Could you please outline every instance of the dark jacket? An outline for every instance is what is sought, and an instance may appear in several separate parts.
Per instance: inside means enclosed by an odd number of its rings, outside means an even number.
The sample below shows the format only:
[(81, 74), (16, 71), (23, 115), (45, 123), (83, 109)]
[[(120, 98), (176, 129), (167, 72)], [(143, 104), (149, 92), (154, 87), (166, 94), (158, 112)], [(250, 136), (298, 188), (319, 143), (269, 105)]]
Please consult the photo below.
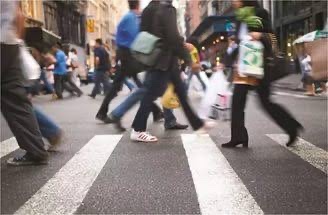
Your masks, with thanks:
[(152, 1), (144, 10), (141, 17), (141, 23), (140, 30), (148, 32), (162, 39), (163, 45), (162, 53), (154, 69), (159, 69), (165, 71), (167, 71), (172, 62), (177, 60), (177, 58), (181, 58), (187, 62), (190, 62), (190, 58), (187, 51), (184, 47), (184, 39), (179, 33), (177, 25), (177, 21), (176, 10), (171, 3), (163, 1)]

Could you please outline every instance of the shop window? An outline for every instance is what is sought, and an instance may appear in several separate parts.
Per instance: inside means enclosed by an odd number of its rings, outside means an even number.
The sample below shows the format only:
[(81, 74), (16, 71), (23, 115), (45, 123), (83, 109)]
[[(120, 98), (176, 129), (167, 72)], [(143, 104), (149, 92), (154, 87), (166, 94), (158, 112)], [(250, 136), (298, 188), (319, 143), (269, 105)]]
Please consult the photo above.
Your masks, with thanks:
[(318, 30), (322, 30), (324, 27), (324, 23), (325, 25), (324, 20), (324, 16), (323, 12), (316, 14), (315, 19), (315, 29)]

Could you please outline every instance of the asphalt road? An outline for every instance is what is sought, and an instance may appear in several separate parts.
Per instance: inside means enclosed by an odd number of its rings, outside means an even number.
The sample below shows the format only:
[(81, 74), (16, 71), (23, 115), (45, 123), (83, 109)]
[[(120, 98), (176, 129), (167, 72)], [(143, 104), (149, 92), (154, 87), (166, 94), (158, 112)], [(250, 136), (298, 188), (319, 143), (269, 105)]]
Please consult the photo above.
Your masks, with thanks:
[[(164, 131), (162, 123), (154, 124), (149, 119), (149, 131), (158, 136), (160, 140), (158, 144), (148, 144), (134, 143), (129, 140), (129, 131), (121, 134), (110, 125), (105, 125), (93, 119), (103, 97), (99, 96), (94, 100), (86, 96), (80, 98), (68, 97), (62, 101), (51, 102), (49, 96), (42, 96), (34, 99), (34, 103), (55, 120), (65, 132), (64, 141), (58, 152), (51, 153), (50, 162), (47, 166), (11, 167), (6, 165), (7, 158), (23, 152), (18, 150), (3, 156), (1, 160), (1, 214), (72, 214), (228, 214), (253, 214), (257, 213), (274, 214), (327, 214), (327, 98), (323, 96), (310, 98), (286, 91), (273, 96), (276, 101), (286, 106), (305, 127), (305, 132), (301, 134), (298, 146), (291, 150), (278, 143), (283, 143), (283, 133), (262, 111), (255, 94), (249, 95), (246, 122), (250, 137), (250, 148), (222, 149), (219, 144), (229, 141), (230, 131), (228, 122), (218, 121), (217, 127), (211, 131), (208, 137), (200, 137), (193, 135), (191, 129), (184, 131)], [(1, 147), (12, 135), (2, 117), (1, 119)], [(124, 126), (129, 127), (136, 111), (136, 107), (123, 118)], [(125, 91), (110, 105), (111, 109), (126, 97), (129, 92)], [(180, 109), (175, 112), (179, 122), (187, 122)], [(196, 109), (200, 100), (199, 96), (192, 96), (191, 100)], [(85, 94), (89, 92), (91, 86), (83, 87)]]

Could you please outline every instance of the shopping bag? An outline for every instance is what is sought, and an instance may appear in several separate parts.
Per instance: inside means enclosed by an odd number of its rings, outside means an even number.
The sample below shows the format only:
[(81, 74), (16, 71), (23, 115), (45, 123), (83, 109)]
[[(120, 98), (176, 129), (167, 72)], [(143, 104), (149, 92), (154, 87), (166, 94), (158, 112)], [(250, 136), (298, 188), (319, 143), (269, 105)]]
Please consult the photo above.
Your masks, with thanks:
[(27, 49), (27, 47), (25, 45), (21, 45), (20, 48), (21, 67), (24, 77), (28, 80), (35, 80), (40, 78), (41, 70), (40, 66), (29, 52)]
[(170, 83), (167, 88), (167, 89), (162, 97), (162, 98), (161, 102), (164, 108), (171, 109), (175, 109), (180, 107), (180, 103), (178, 98), (174, 91), (174, 85)]
[(254, 77), (259, 79), (263, 79), (264, 74), (263, 53), (264, 47), (262, 43), (258, 41), (254, 41), (249, 38), (242, 40), (239, 45), (239, 52), (238, 67), (238, 71), (241, 77)]
[(211, 109), (212, 105), (216, 104), (218, 94), (223, 94), (221, 95), (229, 94), (229, 83), (226, 79), (222, 70), (219, 70), (215, 72), (214, 73), (209, 80), (209, 84), (208, 85), (204, 96), (202, 100), (199, 108), (198, 115), (203, 119), (207, 119), (210, 114)]

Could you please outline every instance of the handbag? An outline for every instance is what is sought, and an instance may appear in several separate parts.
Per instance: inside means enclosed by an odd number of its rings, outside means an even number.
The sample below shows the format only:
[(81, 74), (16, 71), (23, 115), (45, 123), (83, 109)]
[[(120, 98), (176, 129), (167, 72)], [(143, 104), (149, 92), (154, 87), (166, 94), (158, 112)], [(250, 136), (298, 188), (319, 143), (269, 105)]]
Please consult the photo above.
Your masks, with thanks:
[(174, 91), (174, 85), (171, 83), (169, 83), (167, 88), (163, 96), (162, 97), (161, 102), (164, 108), (169, 109), (175, 109), (180, 107), (180, 103), (178, 98)]
[(279, 55), (274, 55), (271, 57), (266, 58), (266, 62), (264, 80), (265, 81), (270, 83), (276, 81), (289, 75), (290, 75), (288, 61), (284, 55), (278, 54)]
[(150, 67), (154, 66), (160, 56), (162, 52), (162, 45), (161, 38), (147, 32), (143, 31), (138, 34), (136, 38), (133, 42), (131, 46), (131, 53), (134, 58), (139, 62), (144, 65), (148, 67)]
[(20, 47), (20, 48), (21, 68), (24, 76), (27, 80), (35, 80), (40, 78), (41, 70), (40, 66), (36, 61), (32, 55), (30, 53), (27, 48), (23, 43)]
[(258, 41), (252, 41), (249, 39), (245, 39), (240, 42), (239, 47), (238, 72), (239, 71), (240, 76), (245, 77), (254, 77), (260, 79), (264, 78), (264, 68), (263, 57), (264, 47), (262, 43)]

